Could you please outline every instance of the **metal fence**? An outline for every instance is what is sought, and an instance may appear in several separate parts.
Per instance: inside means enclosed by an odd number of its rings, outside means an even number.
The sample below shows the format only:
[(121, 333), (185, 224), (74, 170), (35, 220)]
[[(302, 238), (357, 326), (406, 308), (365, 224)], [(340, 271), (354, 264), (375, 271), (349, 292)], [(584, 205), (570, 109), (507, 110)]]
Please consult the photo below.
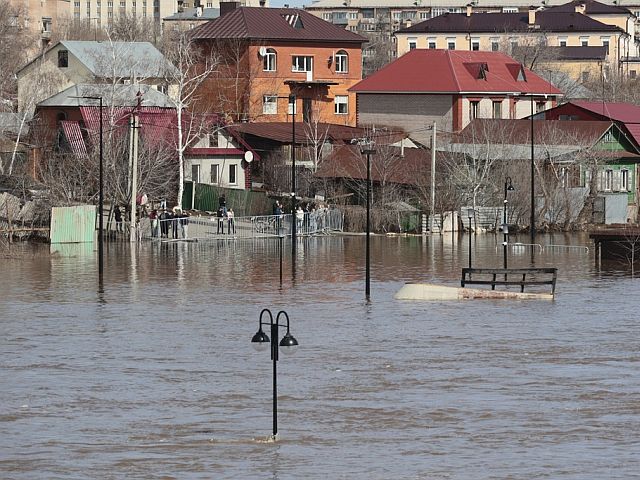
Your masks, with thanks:
[(324, 209), (312, 212), (306, 212), (298, 217), (289, 214), (283, 215), (250, 216), (230, 218), (224, 217), (194, 216), (161, 220), (151, 220), (145, 217), (140, 224), (140, 231), (142, 238), (147, 238), (170, 241), (184, 239), (191, 239), (200, 240), (230, 238), (264, 238), (291, 235), (292, 225), (292, 218), (296, 223), (296, 231), (298, 235), (304, 236), (330, 234), (343, 231), (343, 213), (336, 209)]

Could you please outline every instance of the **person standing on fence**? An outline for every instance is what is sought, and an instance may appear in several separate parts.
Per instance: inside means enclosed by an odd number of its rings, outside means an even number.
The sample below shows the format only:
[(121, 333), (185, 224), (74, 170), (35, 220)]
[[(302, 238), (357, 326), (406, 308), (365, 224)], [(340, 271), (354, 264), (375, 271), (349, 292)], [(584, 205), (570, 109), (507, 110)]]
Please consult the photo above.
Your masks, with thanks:
[(189, 215), (185, 212), (183, 212), (178, 214), (181, 233), (181, 237), (184, 239), (188, 239), (188, 233)]
[(116, 232), (121, 233), (123, 232), (122, 215), (121, 211), (119, 206), (115, 206), (114, 213), (114, 217), (116, 225)]
[(229, 234), (234, 234), (234, 236), (236, 232), (234, 220), (234, 212), (232, 208), (230, 208), (227, 212), (227, 230)]
[(157, 237), (158, 235), (158, 215), (157, 210), (153, 209), (149, 214), (149, 216), (151, 227), (151, 236), (153, 237)]
[(172, 231), (172, 238), (174, 239), (178, 239), (178, 214), (176, 209), (175, 206), (172, 214), (170, 214)]
[(221, 205), (220, 205), (217, 211), (217, 221), (218, 219), (217, 228), (217, 234), (218, 234), (222, 233), (224, 236), (224, 225), (225, 209), (226, 208)]

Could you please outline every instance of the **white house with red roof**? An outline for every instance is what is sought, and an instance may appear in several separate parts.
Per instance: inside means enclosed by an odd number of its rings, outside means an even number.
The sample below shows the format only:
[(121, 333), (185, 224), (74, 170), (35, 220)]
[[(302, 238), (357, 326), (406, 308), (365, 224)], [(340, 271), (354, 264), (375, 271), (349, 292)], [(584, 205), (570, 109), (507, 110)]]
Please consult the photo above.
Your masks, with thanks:
[(435, 120), (439, 131), (452, 132), (460, 131), (472, 120), (476, 118), (519, 119), (555, 106), (558, 98), (562, 92), (540, 77), (503, 53), (483, 51), (461, 51), (430, 49), (414, 49), (352, 87), (350, 91), (357, 94), (357, 122), (359, 126), (370, 125), (382, 125), (403, 129), (419, 141), (428, 141), (431, 135), (427, 130)]

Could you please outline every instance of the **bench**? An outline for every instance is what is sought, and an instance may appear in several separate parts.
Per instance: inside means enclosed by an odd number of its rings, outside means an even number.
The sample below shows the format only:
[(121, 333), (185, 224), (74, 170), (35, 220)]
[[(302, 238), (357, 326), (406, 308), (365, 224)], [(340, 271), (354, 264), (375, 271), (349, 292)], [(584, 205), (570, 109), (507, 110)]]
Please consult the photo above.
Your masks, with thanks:
[[(461, 286), (464, 287), (468, 285), (490, 285), (492, 291), (497, 286), (520, 286), (520, 292), (524, 292), (525, 286), (546, 285), (551, 285), (551, 294), (554, 296), (557, 277), (557, 268), (531, 268), (509, 269), (471, 268), (462, 268)], [(527, 279), (527, 275), (534, 276), (534, 279)], [(519, 279), (513, 279), (515, 275)], [(542, 279), (539, 277), (547, 277)]]

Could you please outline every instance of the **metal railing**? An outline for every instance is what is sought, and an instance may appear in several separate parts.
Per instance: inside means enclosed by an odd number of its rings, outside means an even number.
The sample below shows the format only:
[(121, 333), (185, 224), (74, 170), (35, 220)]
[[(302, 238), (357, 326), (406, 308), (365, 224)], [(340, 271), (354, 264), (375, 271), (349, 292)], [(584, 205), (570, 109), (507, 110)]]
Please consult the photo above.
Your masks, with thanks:
[(151, 220), (144, 217), (140, 223), (141, 237), (146, 238), (157, 239), (169, 241), (194, 239), (199, 240), (231, 238), (265, 238), (291, 235), (291, 226), (292, 218), (296, 223), (297, 236), (322, 235), (343, 231), (343, 213), (336, 209), (329, 209), (305, 213), (298, 217), (290, 214), (240, 217), (235, 218), (195, 216), (176, 218)]

